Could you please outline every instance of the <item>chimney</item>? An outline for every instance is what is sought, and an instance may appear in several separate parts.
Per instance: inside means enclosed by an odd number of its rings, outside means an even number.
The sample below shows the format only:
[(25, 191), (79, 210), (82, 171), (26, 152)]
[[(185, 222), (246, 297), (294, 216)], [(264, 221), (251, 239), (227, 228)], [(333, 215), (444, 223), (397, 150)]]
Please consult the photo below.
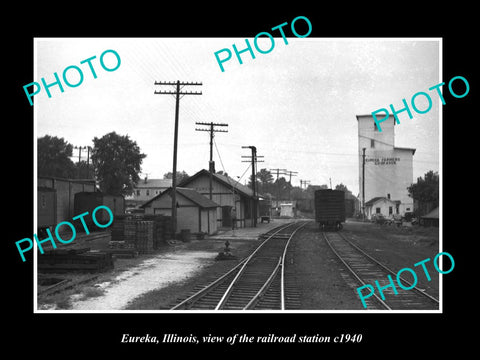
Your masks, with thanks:
[(145, 175), (144, 181), (145, 185), (147, 183), (148, 175)]

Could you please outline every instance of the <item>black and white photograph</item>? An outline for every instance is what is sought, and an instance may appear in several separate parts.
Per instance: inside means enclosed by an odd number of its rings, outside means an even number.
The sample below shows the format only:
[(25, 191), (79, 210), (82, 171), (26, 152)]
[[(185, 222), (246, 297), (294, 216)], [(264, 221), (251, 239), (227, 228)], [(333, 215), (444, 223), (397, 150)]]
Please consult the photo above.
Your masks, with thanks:
[(16, 225), (8, 226), (8, 259), (14, 264), (15, 304), (26, 324), (58, 335), (60, 341), (93, 355), (93, 348), (155, 351), (159, 356), (167, 350), (190, 351), (202, 347), (210, 351), (293, 346), (306, 349), (355, 349), (403, 344), (420, 345), (427, 352), (449, 337), (464, 306), (456, 304), (465, 289), (462, 284), (471, 274), (462, 231), (476, 216), (463, 205), (471, 172), (459, 165), (474, 152), (458, 154), (457, 132), (473, 133), (467, 124), (476, 87), (472, 71), (462, 59), (471, 49), (446, 29), (420, 31), (370, 24), (367, 31), (342, 31), (328, 28), (316, 12), (287, 11), (262, 17), (212, 20), (208, 31), (190, 22), (181, 30), (167, 21), (152, 32), (116, 27), (89, 32), (32, 30), (22, 41), (25, 57), (18, 65), (28, 67), (15, 81), (16, 106), (25, 119), (10, 119), (6, 136), (19, 137), (18, 154), (6, 158), (20, 168), (16, 173), (22, 182), (20, 197), (5, 204)]
[(454, 267), (453, 256), (442, 253), (440, 222), (441, 93), (428, 88), (441, 85), (441, 38), (384, 39), (362, 38), (323, 39), (291, 36), (284, 39), (266, 34), (252, 40), (237, 38), (169, 38), (35, 39), (36, 73), (44, 87), (34, 96), (37, 138), (37, 228), (42, 250), (37, 253), (37, 311), (134, 311), (138, 310), (261, 311), (409, 311), (441, 309), (439, 259), (447, 270)]

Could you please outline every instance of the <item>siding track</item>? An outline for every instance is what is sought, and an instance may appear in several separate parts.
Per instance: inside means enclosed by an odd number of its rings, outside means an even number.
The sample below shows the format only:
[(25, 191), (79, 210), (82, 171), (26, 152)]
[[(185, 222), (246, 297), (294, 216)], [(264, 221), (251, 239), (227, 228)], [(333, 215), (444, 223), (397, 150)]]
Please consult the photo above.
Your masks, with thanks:
[[(353, 276), (359, 285), (370, 284), (375, 287), (375, 291), (374, 296), (365, 299), (368, 309), (407, 310), (438, 310), (439, 306), (439, 301), (435, 298), (417, 287), (414, 287), (410, 290), (403, 290), (395, 281), (395, 285), (398, 295), (396, 295), (391, 287), (383, 290), (385, 298), (384, 300), (377, 293), (378, 289), (374, 286), (377, 279), (381, 287), (389, 284), (387, 275), (391, 275), (393, 280), (396, 281), (396, 273), (369, 255), (338, 232), (323, 232), (323, 237), (332, 250)], [(401, 277), (402, 283), (407, 287), (413, 285)]]

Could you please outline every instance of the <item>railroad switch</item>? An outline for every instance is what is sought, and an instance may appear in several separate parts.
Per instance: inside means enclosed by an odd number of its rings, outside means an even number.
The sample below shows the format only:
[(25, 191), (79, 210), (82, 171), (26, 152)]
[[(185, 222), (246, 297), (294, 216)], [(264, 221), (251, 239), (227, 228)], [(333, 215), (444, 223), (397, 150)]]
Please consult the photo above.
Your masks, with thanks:
[(230, 244), (228, 240), (226, 240), (225, 243), (225, 248), (223, 249), (224, 250), (219, 252), (216, 258), (216, 260), (231, 260), (236, 259), (236, 256), (232, 255), (231, 252), (230, 248)]

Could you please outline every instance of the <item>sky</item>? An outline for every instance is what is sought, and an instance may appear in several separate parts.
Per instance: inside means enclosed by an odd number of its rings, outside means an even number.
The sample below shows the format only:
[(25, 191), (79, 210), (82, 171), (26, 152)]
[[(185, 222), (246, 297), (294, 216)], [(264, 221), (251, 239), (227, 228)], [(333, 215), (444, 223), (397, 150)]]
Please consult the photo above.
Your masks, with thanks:
[[(225, 71), (221, 72), (214, 53), (235, 44), (239, 50), (245, 48), (245, 38), (39, 38), (35, 40), (35, 57), (34, 82), (44, 78), (47, 84), (54, 81), (54, 71), (61, 78), (65, 67), (76, 64), (83, 72), (84, 80), (77, 88), (64, 85), (63, 94), (56, 85), (50, 88), (52, 97), (48, 98), (44, 89), (34, 97), (35, 128), (36, 138), (49, 135), (63, 138), (74, 146), (93, 146), (92, 140), (113, 131), (121, 135), (128, 135), (147, 156), (143, 161), (141, 177), (162, 178), (165, 173), (172, 171), (175, 100), (174, 95), (154, 94), (155, 90), (173, 91), (174, 86), (154, 85), (156, 81), (202, 82), (202, 86), (184, 86), (184, 91), (201, 91), (203, 95), (185, 95), (180, 100), (177, 170), (193, 174), (203, 168), (208, 169), (209, 151), (209, 133), (196, 131), (195, 122), (228, 123), (228, 133), (215, 133), (214, 159), (217, 171), (222, 170), (244, 183), (251, 172), (243, 156), (250, 156), (250, 150), (241, 147), (254, 145), (263, 163), (257, 163), (257, 170), (281, 168), (298, 173), (292, 179), (292, 185), (299, 186), (301, 178), (313, 185), (344, 183), (355, 195), (359, 193), (357, 115), (369, 114), (380, 108), (401, 108), (403, 97), (409, 102), (415, 92), (424, 91), (431, 95), (434, 104), (430, 112), (409, 119), (405, 111), (399, 115), (401, 123), (395, 126), (395, 146), (417, 149), (413, 159), (413, 181), (430, 170), (439, 171), (441, 102), (435, 92), (427, 89), (441, 82), (441, 40), (437, 39), (288, 38), (288, 45), (280, 38), (276, 38), (272, 52), (263, 55), (254, 49), (255, 59), (247, 52), (241, 54), (243, 65), (234, 56), (223, 64)], [(119, 54), (122, 62), (116, 71), (107, 72), (100, 66), (100, 54), (111, 49)], [(104, 58), (107, 67), (115, 66), (116, 58), (109, 52)], [(91, 62), (97, 76), (94, 80), (88, 64), (79, 62), (96, 55)], [(269, 38), (261, 38), (258, 44), (261, 49), (269, 49)], [(74, 71), (69, 70), (68, 75), (72, 83), (78, 82)], [(422, 110), (427, 107), (420, 96), (416, 106)], [(74, 151), (74, 160), (78, 160), (78, 150)]]

